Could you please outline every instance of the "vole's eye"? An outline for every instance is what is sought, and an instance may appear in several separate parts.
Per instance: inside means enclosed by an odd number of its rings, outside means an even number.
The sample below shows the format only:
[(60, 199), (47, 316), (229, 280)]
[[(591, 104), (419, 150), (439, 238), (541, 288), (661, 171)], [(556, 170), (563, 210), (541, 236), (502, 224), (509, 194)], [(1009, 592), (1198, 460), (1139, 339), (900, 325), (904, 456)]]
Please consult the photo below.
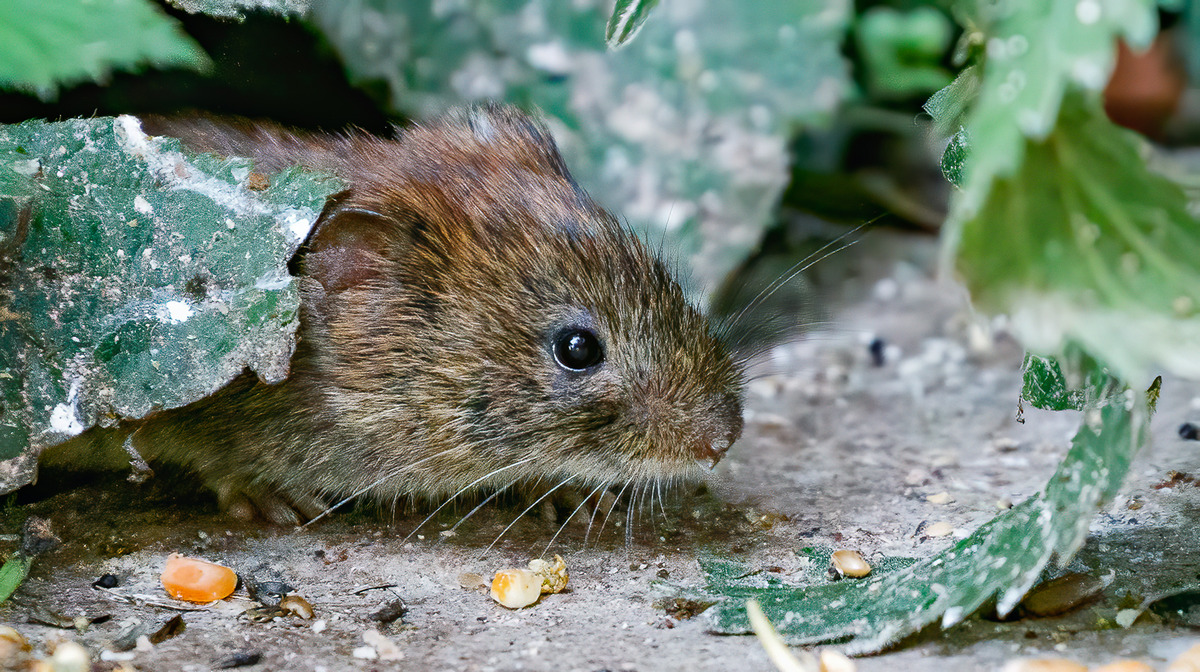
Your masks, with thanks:
[(594, 333), (586, 329), (573, 328), (560, 332), (553, 340), (553, 353), (557, 363), (568, 370), (577, 371), (583, 371), (603, 361), (604, 354), (599, 340)]

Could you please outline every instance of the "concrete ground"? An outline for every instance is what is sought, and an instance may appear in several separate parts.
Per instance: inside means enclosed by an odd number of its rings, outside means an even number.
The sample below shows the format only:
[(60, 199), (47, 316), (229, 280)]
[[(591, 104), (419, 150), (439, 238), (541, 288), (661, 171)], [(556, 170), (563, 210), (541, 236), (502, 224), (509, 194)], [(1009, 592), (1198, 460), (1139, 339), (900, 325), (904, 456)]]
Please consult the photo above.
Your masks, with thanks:
[[(847, 266), (871, 270), (845, 279), (832, 311), (834, 328), (777, 350), (765, 366), (776, 372), (750, 384), (745, 434), (707, 487), (679, 493), (664, 506), (637, 505), (630, 529), (622, 506), (601, 529), (573, 519), (548, 548), (567, 559), (571, 589), (523, 610), (509, 612), (480, 591), (462, 587), (464, 572), (485, 575), (541, 555), (570, 509), (539, 508), (516, 523), (489, 552), (485, 550), (524, 507), (488, 505), (450, 535), (445, 534), (471, 507), (443, 513), (407, 539), (422, 513), (343, 512), (299, 532), (231, 523), (183, 480), (132, 486), (115, 477), (60, 492), (45, 483), (3, 511), (2, 532), (13, 532), (29, 512), (48, 516), (65, 544), (37, 562), (29, 579), (0, 614), (41, 652), (48, 642), (72, 638), (94, 655), (141, 670), (210, 670), (240, 653), (260, 656), (248, 670), (772, 670), (756, 638), (710, 635), (705, 615), (683, 620), (667, 615), (661, 600), (704, 584), (697, 557), (714, 554), (790, 575), (805, 564), (797, 549), (813, 546), (857, 549), (867, 557), (928, 557), (996, 515), (998, 500), (1020, 501), (1042, 488), (1066, 450), (1078, 417), (1026, 409), (1026, 423), (1015, 423), (1022, 352), (998, 323), (987, 323), (970, 312), (960, 290), (932, 278), (933, 241), (878, 234), (847, 254)], [(1119, 608), (1200, 577), (1200, 543), (1192, 532), (1200, 497), (1189, 474), (1200, 474), (1199, 444), (1177, 436), (1184, 421), (1200, 422), (1200, 384), (1167, 380), (1154, 423), (1154, 445), (1138, 457), (1122, 494), (1101, 514), (1075, 567), (1112, 581), (1099, 600), (1060, 616), (998, 622), (977, 618), (944, 632), (933, 628), (880, 655), (856, 659), (858, 670), (993, 670), (1018, 657), (1064, 657), (1094, 666), (1120, 657), (1140, 660), (1159, 670), (1200, 639), (1200, 632), (1147, 613), (1129, 628), (1110, 627)], [(242, 613), (253, 605), (244, 593), (197, 611), (176, 612), (157, 581), (166, 556), (174, 551), (222, 562), (256, 578), (283, 579), (314, 606), (315, 618), (255, 618)], [(181, 612), (186, 630), (151, 647), (113, 653), (110, 643), (132, 624), (159, 624)], [(31, 623), (57, 616), (112, 617), (79, 631)], [(408, 609), (402, 619), (383, 626), (371, 616), (398, 598)], [(919, 525), (945, 521), (955, 533), (939, 539), (916, 534)], [(884, 366), (874, 365), (866, 344), (876, 335), (887, 342)], [(106, 593), (90, 587), (105, 572), (118, 575), (120, 587)]]

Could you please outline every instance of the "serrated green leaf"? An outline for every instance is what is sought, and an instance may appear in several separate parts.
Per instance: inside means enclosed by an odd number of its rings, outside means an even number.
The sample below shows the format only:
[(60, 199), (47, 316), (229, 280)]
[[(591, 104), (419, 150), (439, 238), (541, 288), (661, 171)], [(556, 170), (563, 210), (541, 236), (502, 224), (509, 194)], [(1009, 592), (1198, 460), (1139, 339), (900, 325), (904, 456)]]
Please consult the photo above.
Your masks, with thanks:
[(632, 40), (641, 29), (653, 8), (658, 4), (658, 0), (618, 0), (606, 26), (605, 35), (606, 42), (610, 48), (617, 48)]
[(1084, 410), (1108, 399), (1119, 392), (1119, 387), (1114, 387), (1116, 381), (1108, 375), (1100, 364), (1076, 347), (1068, 347), (1061, 360), (1067, 362), (1067, 373), (1065, 373), (1059, 359), (1026, 353), (1022, 367), (1023, 376), (1022, 398), (1034, 406), (1046, 410)]
[(873, 653), (939, 620), (946, 627), (953, 626), (995, 597), (999, 613), (1008, 613), (1037, 579), (1054, 556), (1063, 566), (1083, 542), (1095, 511), (1117, 491), (1137, 450), (1148, 441), (1149, 415), (1144, 403), (1112, 403), (1102, 408), (1089, 410), (1069, 452), (1043, 492), (990, 521), (947, 551), (898, 571), (870, 577), (862, 581), (817, 585), (802, 589), (773, 585), (736, 585), (725, 575), (710, 584), (711, 592), (728, 598), (708, 611), (715, 630), (731, 634), (751, 631), (743, 604), (746, 598), (755, 598), (784, 638), (793, 644), (810, 644), (849, 639), (848, 652)]
[(660, 12), (644, 25), (641, 36), (618, 51), (608, 51), (604, 39), (608, 11), (594, 4), (508, 0), (486, 3), (411, 3), (398, 0), (364, 0), (352, 4), (326, 0), (314, 3), (313, 20), (342, 57), (353, 81), (386, 84), (393, 110), (412, 117), (430, 118), (455, 105), (499, 98), (543, 112), (573, 174), (591, 194), (653, 240), (662, 241), (695, 271), (699, 291), (714, 288), (755, 249), (788, 180), (788, 141), (797, 126), (824, 124), (853, 89), (840, 47), (852, 14), (848, 0), (768, 0), (750, 3), (710, 3), (700, 12)]
[(10, 241), (0, 252), (0, 463), (0, 493), (25, 484), (36, 453), (102, 421), (142, 417), (154, 410), (182, 406), (207, 396), (249, 367), (269, 382), (286, 376), (297, 324), (298, 291), (285, 265), (322, 209), (326, 197), (341, 187), (333, 180), (292, 170), (273, 175), (265, 192), (247, 190), (252, 165), (248, 160), (185, 156), (175, 140), (146, 137), (132, 116), (0, 126), (0, 203), (9, 202), (0, 237)]
[(176, 21), (166, 16), (150, 0), (95, 0), (88, 2), (73, 0), (38, 0), (34, 2), (0, 2), (0, 88), (31, 89), (46, 98), (61, 85), (87, 80), (103, 81), (115, 69), (132, 70), (147, 64), (160, 67), (208, 68), (209, 60), (200, 47), (184, 33)]
[(1109, 123), (1096, 100), (1077, 94), (1067, 97), (1056, 130), (1043, 141), (1027, 141), (1022, 166), (1014, 176), (998, 180), (977, 215), (958, 225), (957, 268), (978, 306), (1011, 314), (1014, 332), (1030, 351), (1053, 355), (1071, 342), (1110, 367), (1117, 376), (1143, 387), (1161, 369), (1197, 379), (1200, 373), (1200, 269), (1200, 228), (1180, 187), (1145, 168), (1138, 137)]
[(953, 220), (971, 219), (989, 196), (993, 180), (1011, 175), (1021, 166), (1026, 137), (1037, 141), (1046, 138), (1055, 127), (1062, 99), (1072, 87), (1097, 92), (1104, 87), (1114, 63), (1116, 39), (1121, 38), (1137, 49), (1148, 46), (1158, 30), (1157, 9), (1155, 0), (1081, 0), (1074, 2), (1043, 0), (998, 3), (986, 0), (961, 3), (965, 22), (979, 32), (970, 41), (982, 44), (982, 87), (965, 124), (971, 144), (971, 158), (964, 176), (963, 190), (953, 205)]
[(980, 69), (976, 66), (970, 66), (961, 70), (952, 82), (932, 95), (922, 108), (932, 117), (937, 131), (944, 135), (956, 134), (961, 130), (968, 110), (977, 97), (981, 86)]

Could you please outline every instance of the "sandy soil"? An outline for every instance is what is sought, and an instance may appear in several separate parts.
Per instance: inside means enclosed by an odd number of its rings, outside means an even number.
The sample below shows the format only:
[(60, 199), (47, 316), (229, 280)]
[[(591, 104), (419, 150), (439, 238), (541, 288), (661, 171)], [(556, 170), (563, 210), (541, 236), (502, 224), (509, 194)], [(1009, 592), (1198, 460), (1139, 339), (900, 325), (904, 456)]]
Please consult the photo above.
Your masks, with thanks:
[[(708, 486), (675, 495), (663, 506), (643, 499), (630, 518), (621, 507), (603, 526), (579, 515), (550, 543), (571, 508), (539, 505), (486, 550), (524, 506), (488, 506), (447, 535), (470, 507), (442, 513), (406, 539), (423, 515), (351, 511), (299, 531), (231, 524), (184, 481), (132, 486), (114, 478), (58, 492), (45, 484), (3, 511), (3, 532), (14, 532), (28, 513), (49, 516), (65, 545), (38, 561), (28, 581), (0, 614), (41, 651), (54, 640), (73, 639), (86, 645), (94, 657), (126, 662), (137, 670), (210, 670), (239, 652), (261, 656), (249, 670), (758, 670), (772, 667), (755, 638), (712, 635), (704, 615), (680, 620), (665, 613), (662, 600), (704, 584), (697, 557), (716, 555), (791, 574), (806, 562), (796, 551), (807, 546), (854, 548), (868, 557), (926, 557), (996, 515), (998, 500), (1020, 501), (1042, 487), (1066, 449), (1078, 418), (1026, 409), (1026, 424), (1014, 422), (1020, 383), (1020, 351), (998, 324), (987, 325), (967, 311), (961, 291), (931, 278), (932, 243), (880, 235), (860, 247), (874, 273), (843, 283), (848, 301), (834, 311), (837, 329), (779, 349), (767, 365), (781, 374), (760, 378), (750, 386), (746, 433)], [(858, 670), (997, 669), (1015, 657), (1064, 656), (1090, 665), (1128, 656), (1161, 668), (1200, 638), (1200, 633), (1146, 616), (1127, 629), (1097, 629), (1130, 596), (1148, 596), (1171, 582), (1200, 578), (1200, 543), (1191, 532), (1200, 500), (1194, 483), (1170, 479), (1169, 472), (1200, 473), (1199, 444), (1178, 438), (1181, 422), (1200, 421), (1200, 386), (1168, 380), (1155, 421), (1155, 445), (1138, 458), (1123, 493), (1099, 518), (1075, 567), (1115, 579), (1099, 601), (1058, 617), (997, 622), (976, 618), (945, 632), (932, 628), (882, 655), (857, 659)], [(254, 605), (241, 589), (232, 599), (194, 611), (180, 612), (144, 601), (168, 603), (157, 582), (170, 551), (221, 561), (259, 580), (282, 579), (313, 605), (316, 618), (279, 617), (260, 622), (241, 613)], [(463, 572), (485, 575), (543, 554), (549, 543), (549, 554), (563, 554), (571, 571), (570, 590), (521, 611), (509, 611), (459, 584)], [(164, 622), (181, 612), (186, 631), (153, 647), (113, 653), (111, 642), (132, 624)], [(112, 618), (80, 632), (28, 622), (48, 614)], [(383, 625), (371, 616), (397, 598), (408, 608), (402, 619)], [(942, 521), (954, 526), (955, 534), (936, 540), (915, 533), (920, 525)], [(884, 366), (875, 366), (866, 345), (874, 335), (888, 342)], [(105, 572), (119, 576), (120, 587), (106, 593), (90, 587)], [(926, 498), (944, 492), (951, 502), (936, 505)]]

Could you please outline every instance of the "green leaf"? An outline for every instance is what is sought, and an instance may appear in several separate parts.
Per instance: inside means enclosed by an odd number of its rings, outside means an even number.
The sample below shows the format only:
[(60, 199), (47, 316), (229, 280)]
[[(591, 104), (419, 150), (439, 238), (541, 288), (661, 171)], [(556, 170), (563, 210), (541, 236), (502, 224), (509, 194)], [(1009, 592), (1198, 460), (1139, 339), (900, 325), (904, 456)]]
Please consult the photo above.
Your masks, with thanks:
[(618, 0), (606, 26), (605, 39), (610, 48), (615, 48), (623, 45), (634, 38), (641, 29), (653, 8), (658, 4), (658, 0)]
[(398, 0), (365, 0), (355, 3), (315, 2), (313, 20), (341, 56), (354, 82), (386, 86), (393, 111), (427, 119), (455, 105), (501, 98), (544, 114), (574, 176), (595, 198), (654, 241), (660, 241), (694, 272), (699, 290), (714, 288), (756, 248), (765, 227), (772, 222), (779, 197), (788, 180), (788, 143), (798, 125), (824, 125), (853, 90), (840, 46), (851, 16), (849, 0), (772, 0), (710, 3), (700, 12), (660, 12), (643, 26), (641, 37), (612, 52), (603, 41), (607, 10), (590, 3), (502, 0), (486, 3), (411, 3)]
[(1114, 65), (1116, 38), (1122, 38), (1135, 48), (1147, 48), (1158, 30), (1156, 1), (1152, 0), (1080, 0), (1076, 2), (1040, 0), (1012, 3), (975, 0), (959, 4), (965, 24), (972, 28), (965, 41), (982, 47), (982, 79), (980, 92), (965, 124), (971, 143), (972, 156), (964, 177), (963, 191), (953, 204), (953, 219), (962, 221), (973, 217), (989, 195), (993, 180), (1014, 174), (1021, 166), (1026, 139), (1044, 140), (1055, 127), (1061, 102), (1071, 87), (1094, 91), (1102, 90)]
[(34, 558), (18, 551), (8, 558), (0, 569), (0, 603), (5, 602), (16, 590), (27, 576)]
[(710, 591), (727, 599), (709, 611), (716, 631), (735, 634), (751, 631), (743, 604), (746, 598), (755, 598), (786, 640), (799, 645), (850, 639), (847, 650), (854, 653), (876, 652), (939, 620), (945, 628), (958, 623), (994, 597), (1000, 614), (1009, 612), (1036, 581), (1053, 557), (1064, 566), (1083, 542), (1094, 513), (1117, 492), (1136, 451), (1148, 441), (1149, 413), (1143, 400), (1130, 403), (1113, 403), (1088, 410), (1068, 453), (1044, 491), (980, 527), (973, 534), (938, 555), (894, 572), (875, 574), (862, 581), (815, 585), (802, 589), (764, 582), (754, 585), (732, 583), (727, 573), (710, 573)]
[(1116, 383), (1095, 360), (1075, 347), (1070, 347), (1063, 357), (1070, 375), (1064, 373), (1058, 359), (1026, 353), (1023, 364), (1023, 385), (1021, 397), (1035, 407), (1047, 410), (1084, 410), (1111, 398), (1121, 390)]
[[(1096, 100), (1076, 93), (1066, 98), (1058, 125), (1044, 141), (1025, 141), (1024, 160), (1016, 175), (996, 181), (977, 215), (957, 223), (957, 268), (978, 306), (1011, 315), (1014, 332), (1029, 350), (1045, 354), (1061, 352), (1070, 342), (1108, 365), (1117, 376), (1143, 387), (1157, 371), (1165, 370), (1196, 379), (1200, 373), (1200, 269), (1200, 227), (1182, 190), (1168, 179), (1145, 169), (1139, 137), (1108, 122)], [(973, 145), (972, 163), (980, 149)]]
[(952, 27), (948, 18), (934, 7), (922, 6), (903, 12), (890, 7), (878, 6), (869, 9), (860, 16), (855, 34), (857, 47), (862, 57), (865, 84), (876, 98), (899, 98), (936, 91), (950, 84), (951, 74), (940, 65), (951, 39)]
[(207, 396), (249, 367), (268, 383), (286, 377), (297, 325), (298, 291), (285, 265), (322, 209), (327, 196), (341, 188), (334, 180), (289, 169), (271, 177), (266, 191), (251, 191), (245, 186), (253, 165), (248, 160), (184, 155), (175, 140), (145, 136), (133, 116), (48, 123), (34, 121), (0, 128), (0, 239), (8, 241), (0, 251), (0, 475), (0, 493), (27, 483), (36, 453), (99, 423), (142, 417), (155, 410), (182, 406)]
[(38, 0), (34, 2), (0, 2), (0, 88), (17, 88), (33, 90), (43, 97), (50, 97), (59, 86), (85, 80), (104, 81), (114, 69), (134, 70), (147, 63), (156, 67), (183, 67), (200, 70), (209, 67), (209, 60), (199, 46), (183, 32), (176, 21), (166, 16), (149, 0)]

